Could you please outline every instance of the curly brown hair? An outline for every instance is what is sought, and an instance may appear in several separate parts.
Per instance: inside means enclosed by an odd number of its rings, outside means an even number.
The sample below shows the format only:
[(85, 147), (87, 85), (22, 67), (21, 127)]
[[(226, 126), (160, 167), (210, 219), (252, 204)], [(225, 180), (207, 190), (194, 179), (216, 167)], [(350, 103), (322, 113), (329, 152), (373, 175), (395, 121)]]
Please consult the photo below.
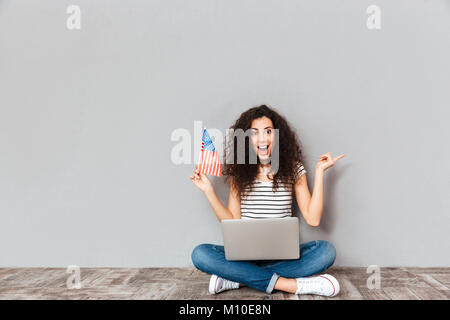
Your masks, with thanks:
[[(249, 161), (250, 153), (254, 150), (248, 146), (250, 142), (248, 136), (245, 137), (245, 161), (242, 165), (236, 162), (238, 152), (237, 148), (236, 137), (232, 136), (233, 131), (241, 129), (245, 132), (251, 128), (252, 120), (264, 117), (271, 119), (275, 129), (278, 129), (279, 153), (279, 165), (278, 170), (273, 178), (273, 191), (277, 189), (280, 183), (293, 183), (299, 168), (303, 161), (302, 151), (299, 140), (294, 129), (292, 129), (287, 120), (272, 108), (265, 105), (255, 106), (242, 113), (231, 127), (231, 134), (225, 142), (224, 151), (224, 166), (223, 173), (226, 177), (225, 182), (229, 181), (234, 189), (239, 194), (245, 193), (244, 190), (249, 190), (258, 173), (259, 159), (253, 164)], [(227, 163), (227, 159), (230, 159), (230, 153), (232, 156), (231, 163)]]

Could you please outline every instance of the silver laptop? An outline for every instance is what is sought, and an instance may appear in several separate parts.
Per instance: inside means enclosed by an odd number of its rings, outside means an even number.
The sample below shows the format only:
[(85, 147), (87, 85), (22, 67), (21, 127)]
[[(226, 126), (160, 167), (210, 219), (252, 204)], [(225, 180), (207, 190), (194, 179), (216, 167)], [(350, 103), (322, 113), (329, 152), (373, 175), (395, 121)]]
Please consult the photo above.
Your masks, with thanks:
[(222, 220), (221, 224), (225, 250), (225, 256), (227, 260), (267, 260), (290, 259), (297, 259), (300, 257), (299, 248), (299, 225), (298, 218), (294, 217), (286, 218), (248, 219), (238, 219)]

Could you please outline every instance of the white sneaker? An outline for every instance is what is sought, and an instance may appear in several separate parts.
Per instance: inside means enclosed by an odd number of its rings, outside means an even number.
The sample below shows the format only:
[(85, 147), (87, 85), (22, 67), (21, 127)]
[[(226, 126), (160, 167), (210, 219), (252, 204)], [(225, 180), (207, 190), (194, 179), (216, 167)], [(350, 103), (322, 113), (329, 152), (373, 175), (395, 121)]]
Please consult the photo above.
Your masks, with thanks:
[(210, 280), (209, 287), (209, 293), (212, 294), (220, 293), (221, 292), (232, 289), (238, 289), (239, 287), (239, 283), (224, 279), (216, 275), (212, 275)]
[(329, 297), (333, 297), (337, 295), (340, 291), (340, 287), (338, 282), (335, 277), (328, 274), (325, 274), (317, 276), (300, 278), (296, 278), (297, 282), (297, 289), (296, 294), (312, 294), (321, 295)]

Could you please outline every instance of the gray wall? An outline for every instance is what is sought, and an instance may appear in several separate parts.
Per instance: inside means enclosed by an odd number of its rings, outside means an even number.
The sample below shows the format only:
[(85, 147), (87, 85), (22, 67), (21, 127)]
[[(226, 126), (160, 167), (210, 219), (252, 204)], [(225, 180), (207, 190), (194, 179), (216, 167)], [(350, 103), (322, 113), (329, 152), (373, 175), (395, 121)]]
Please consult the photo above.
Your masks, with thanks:
[[(176, 128), (186, 128), (193, 134), (194, 120), (201, 120), (209, 127), (225, 130), (245, 108), (265, 103), (277, 108), (295, 126), (303, 144), (311, 189), (317, 156), (328, 151), (334, 154), (344, 153), (348, 156), (325, 174), (326, 202), (322, 225), (315, 230), (301, 221), (302, 241), (325, 239), (332, 241), (339, 251), (336, 264), (356, 266), (450, 266), (450, 196), (449, 139), (450, 71), (450, 1), (393, 0), (299, 1), (224, 0), (166, 1), (56, 0), (36, 1), (0, 0), (0, 267), (9, 266), (191, 266), (190, 251), (201, 242), (222, 243), (219, 224), (203, 195), (189, 182), (192, 165), (173, 165), (169, 157), (176, 143), (169, 138)], [(66, 29), (66, 7), (71, 4), (80, 5), (82, 13), (81, 31)], [(367, 7), (373, 3), (381, 6), (382, 30), (367, 30)], [(229, 192), (221, 179), (213, 179), (217, 191), (225, 201)]]

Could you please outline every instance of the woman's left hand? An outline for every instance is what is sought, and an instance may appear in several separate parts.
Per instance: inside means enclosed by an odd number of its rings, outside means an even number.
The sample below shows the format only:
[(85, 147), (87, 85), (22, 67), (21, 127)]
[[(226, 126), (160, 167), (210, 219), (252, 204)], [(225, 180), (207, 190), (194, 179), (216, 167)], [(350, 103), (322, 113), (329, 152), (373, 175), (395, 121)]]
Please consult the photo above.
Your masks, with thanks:
[(317, 164), (316, 165), (316, 169), (322, 170), (324, 171), (329, 168), (333, 166), (337, 161), (345, 156), (346, 155), (342, 154), (334, 158), (331, 155), (329, 151), (327, 154), (321, 155), (319, 160)]

